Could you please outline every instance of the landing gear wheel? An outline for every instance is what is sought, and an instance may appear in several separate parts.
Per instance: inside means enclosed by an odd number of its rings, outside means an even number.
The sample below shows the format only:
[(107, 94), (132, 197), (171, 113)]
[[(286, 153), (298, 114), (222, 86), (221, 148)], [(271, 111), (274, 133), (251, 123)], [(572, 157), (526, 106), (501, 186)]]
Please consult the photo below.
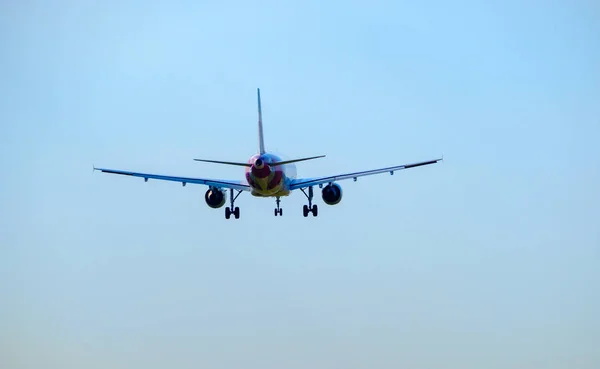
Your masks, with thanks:
[(308, 216), (309, 210), (308, 206), (306, 205), (304, 205), (303, 208), (303, 216), (306, 217)]
[(226, 207), (225, 210), (225, 217), (226, 219), (230, 219), (231, 215), (231, 209), (228, 207)]
[(317, 217), (318, 213), (318, 208), (316, 204), (314, 205), (313, 205), (311, 210), (313, 215), (313, 217)]
[(240, 211), (239, 207), (235, 207), (233, 214), (234, 214), (235, 218), (235, 219), (239, 219), (240, 215)]

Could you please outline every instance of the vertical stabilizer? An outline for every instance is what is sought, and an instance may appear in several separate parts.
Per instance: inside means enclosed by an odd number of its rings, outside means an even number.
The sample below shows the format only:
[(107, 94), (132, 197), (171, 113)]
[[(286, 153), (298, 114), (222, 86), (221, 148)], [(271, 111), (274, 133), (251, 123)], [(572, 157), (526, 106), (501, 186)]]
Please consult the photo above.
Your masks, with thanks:
[(260, 155), (265, 153), (264, 140), (263, 131), (262, 118), (261, 103), (260, 90), (258, 87), (257, 91), (258, 103), (258, 124), (259, 146), (259, 151)]

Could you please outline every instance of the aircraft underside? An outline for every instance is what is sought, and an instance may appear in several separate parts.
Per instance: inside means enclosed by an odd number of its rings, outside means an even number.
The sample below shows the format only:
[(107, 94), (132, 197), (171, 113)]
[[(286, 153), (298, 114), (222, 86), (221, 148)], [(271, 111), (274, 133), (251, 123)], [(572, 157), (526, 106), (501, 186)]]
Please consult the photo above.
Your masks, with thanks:
[[(329, 205), (336, 205), (342, 200), (342, 191), (340, 186), (334, 182), (322, 188), (322, 198), (325, 203)], [(209, 188), (205, 195), (205, 200), (208, 206), (212, 208), (219, 208), (225, 205), (227, 193), (219, 188)], [(314, 196), (313, 185), (306, 188), (298, 188), (304, 194), (309, 202), (303, 206), (303, 216), (306, 217), (311, 213), (315, 218), (318, 214), (318, 206), (313, 204)], [(236, 220), (240, 217), (240, 208), (235, 206), (235, 200), (243, 191), (239, 190), (229, 189), (229, 206), (225, 207), (225, 215), (226, 219), (230, 219), (232, 214)], [(281, 197), (287, 196), (292, 192), (288, 189), (285, 189), (273, 195), (265, 195), (255, 191), (253, 195), (259, 197), (274, 197), (276, 202), (276, 206), (274, 210), (274, 216), (283, 216), (283, 210), (281, 207)]]
[(273, 193), (266, 194), (263, 192), (254, 189), (251, 191), (251, 195), (257, 197), (283, 197), (291, 195), (291, 191), (286, 189), (283, 189)]

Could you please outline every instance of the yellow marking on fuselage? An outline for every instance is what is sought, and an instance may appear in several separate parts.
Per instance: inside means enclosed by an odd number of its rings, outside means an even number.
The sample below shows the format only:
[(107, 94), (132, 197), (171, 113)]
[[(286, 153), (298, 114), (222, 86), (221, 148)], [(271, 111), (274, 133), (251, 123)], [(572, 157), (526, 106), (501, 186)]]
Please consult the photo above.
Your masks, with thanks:
[(283, 182), (283, 177), (275, 187), (268, 189), (269, 184), (274, 176), (274, 172), (271, 172), (269, 176), (265, 178), (256, 178), (253, 174), (252, 177), (253, 181), (259, 188), (254, 187), (252, 193), (255, 196), (277, 196), (275, 195), (283, 196), (287, 196), (289, 193), (289, 191), (282, 191), (284, 180)]

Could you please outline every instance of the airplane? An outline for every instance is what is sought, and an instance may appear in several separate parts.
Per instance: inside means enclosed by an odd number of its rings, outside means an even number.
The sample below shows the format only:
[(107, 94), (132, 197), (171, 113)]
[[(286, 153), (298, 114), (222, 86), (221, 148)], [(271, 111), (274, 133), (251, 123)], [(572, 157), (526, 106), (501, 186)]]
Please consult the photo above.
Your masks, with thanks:
[(254, 197), (275, 198), (276, 204), (274, 211), (275, 216), (283, 216), (283, 210), (280, 206), (281, 197), (289, 196), (294, 190), (299, 190), (306, 196), (308, 203), (303, 206), (303, 216), (307, 217), (310, 212), (315, 218), (318, 214), (318, 205), (313, 203), (314, 195), (313, 186), (319, 186), (323, 202), (328, 205), (335, 205), (341, 202), (342, 196), (342, 187), (336, 182), (352, 178), (356, 182), (358, 177), (387, 173), (393, 175), (395, 171), (433, 164), (443, 160), (442, 158), (419, 162), (350, 173), (346, 173), (322, 177), (308, 178), (296, 178), (296, 168), (294, 163), (326, 157), (323, 155), (288, 160), (283, 160), (275, 154), (266, 151), (264, 141), (260, 91), (258, 87), (257, 91), (258, 109), (258, 152), (249, 158), (248, 162), (236, 162), (202, 159), (193, 159), (196, 161), (245, 167), (245, 180), (226, 180), (202, 178), (181, 177), (93, 167), (92, 169), (107, 173), (143, 178), (146, 182), (151, 179), (180, 182), (184, 187), (188, 183), (209, 186), (204, 196), (206, 204), (211, 208), (218, 209), (225, 205), (227, 193), (229, 191), (229, 205), (225, 209), (225, 218), (229, 220), (233, 214), (235, 219), (240, 219), (240, 208), (235, 206), (235, 201), (242, 192), (249, 192)]

